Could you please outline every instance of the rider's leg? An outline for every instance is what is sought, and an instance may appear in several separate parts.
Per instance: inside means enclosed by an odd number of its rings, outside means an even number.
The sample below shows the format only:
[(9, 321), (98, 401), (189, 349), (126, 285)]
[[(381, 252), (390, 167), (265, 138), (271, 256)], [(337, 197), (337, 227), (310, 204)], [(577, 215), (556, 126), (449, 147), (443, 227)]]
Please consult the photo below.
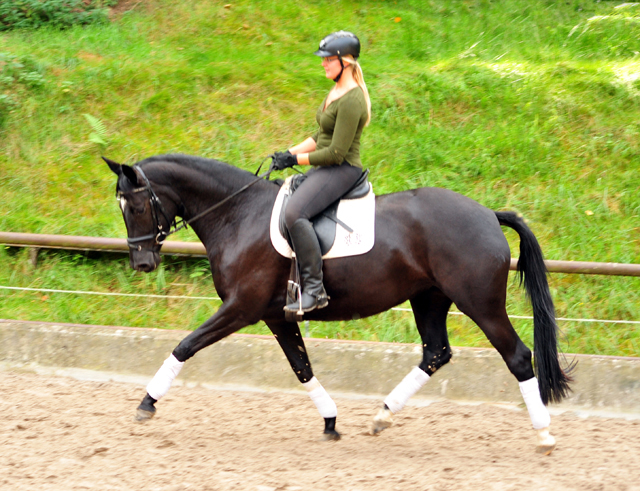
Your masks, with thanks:
[(323, 285), (322, 260), (320, 246), (311, 222), (305, 219), (299, 219), (288, 229), (298, 261), (303, 286), (301, 299), (285, 306), (285, 310), (295, 312), (299, 311), (307, 312), (317, 308), (327, 307), (328, 297)]
[(302, 292), (301, 302), (295, 302), (286, 306), (285, 310), (296, 312), (300, 310), (307, 312), (316, 308), (321, 308), (327, 305), (327, 297), (323, 284), (321, 250), (310, 220), (337, 200), (353, 186), (362, 173), (361, 169), (352, 166), (345, 162), (338, 166), (321, 167), (307, 172), (307, 178), (299, 187), (290, 199), (285, 210), (285, 221), (290, 234), (300, 267), (302, 282)]

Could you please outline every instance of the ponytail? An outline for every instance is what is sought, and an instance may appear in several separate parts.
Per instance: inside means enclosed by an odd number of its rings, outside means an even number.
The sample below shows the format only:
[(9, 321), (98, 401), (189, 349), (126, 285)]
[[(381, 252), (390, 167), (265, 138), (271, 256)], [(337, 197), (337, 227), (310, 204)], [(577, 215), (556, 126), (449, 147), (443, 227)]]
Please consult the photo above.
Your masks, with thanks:
[(363, 72), (359, 64), (353, 57), (348, 55), (342, 59), (353, 66), (353, 76), (354, 80), (362, 90), (364, 95), (367, 107), (368, 116), (367, 120), (366, 125), (369, 125), (371, 118), (371, 103), (370, 98), (366, 84), (364, 78)]
[(353, 75), (354, 75), (354, 79), (363, 91), (365, 99), (367, 106), (368, 116), (366, 124), (367, 126), (371, 120), (371, 103), (370, 98), (366, 84), (364, 80), (364, 76), (362, 70), (360, 66), (356, 61), (354, 66), (354, 70)]

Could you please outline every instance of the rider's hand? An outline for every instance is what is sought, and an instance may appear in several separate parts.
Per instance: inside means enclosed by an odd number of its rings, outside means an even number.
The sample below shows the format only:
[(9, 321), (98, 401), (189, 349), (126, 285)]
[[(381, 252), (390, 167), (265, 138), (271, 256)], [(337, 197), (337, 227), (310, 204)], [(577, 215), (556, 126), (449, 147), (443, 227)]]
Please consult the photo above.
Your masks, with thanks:
[(285, 152), (277, 152), (273, 155), (272, 168), (275, 170), (283, 170), (298, 164), (297, 156), (292, 154), (288, 150)]

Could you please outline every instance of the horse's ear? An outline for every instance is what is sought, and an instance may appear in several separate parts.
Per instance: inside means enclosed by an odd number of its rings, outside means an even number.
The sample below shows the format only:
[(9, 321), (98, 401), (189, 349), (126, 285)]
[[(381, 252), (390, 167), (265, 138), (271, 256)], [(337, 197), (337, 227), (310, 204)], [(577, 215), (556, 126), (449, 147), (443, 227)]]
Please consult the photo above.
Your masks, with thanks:
[(138, 176), (134, 169), (131, 167), (127, 165), (121, 165), (121, 169), (123, 174), (127, 177), (134, 187), (138, 187)]
[(103, 156), (102, 159), (107, 163), (109, 167), (116, 175), (120, 176), (122, 173), (121, 165)]

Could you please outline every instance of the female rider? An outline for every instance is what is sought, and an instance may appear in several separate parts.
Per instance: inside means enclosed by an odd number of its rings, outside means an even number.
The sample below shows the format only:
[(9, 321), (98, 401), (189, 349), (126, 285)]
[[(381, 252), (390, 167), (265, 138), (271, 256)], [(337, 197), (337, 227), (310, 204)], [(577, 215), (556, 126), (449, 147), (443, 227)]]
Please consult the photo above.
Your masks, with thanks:
[(297, 164), (314, 166), (289, 200), (285, 212), (285, 220), (299, 264), (303, 292), (300, 300), (284, 306), (284, 310), (292, 312), (302, 311), (306, 312), (327, 306), (328, 298), (323, 283), (321, 248), (310, 220), (338, 199), (355, 184), (363, 171), (359, 153), (361, 133), (371, 119), (371, 104), (360, 66), (357, 62), (360, 52), (360, 43), (354, 33), (339, 31), (326, 36), (320, 43), (319, 50), (313, 54), (321, 57), (326, 77), (333, 80), (335, 84), (315, 114), (320, 128), (313, 136), (284, 152), (275, 152), (273, 166), (277, 171)]

